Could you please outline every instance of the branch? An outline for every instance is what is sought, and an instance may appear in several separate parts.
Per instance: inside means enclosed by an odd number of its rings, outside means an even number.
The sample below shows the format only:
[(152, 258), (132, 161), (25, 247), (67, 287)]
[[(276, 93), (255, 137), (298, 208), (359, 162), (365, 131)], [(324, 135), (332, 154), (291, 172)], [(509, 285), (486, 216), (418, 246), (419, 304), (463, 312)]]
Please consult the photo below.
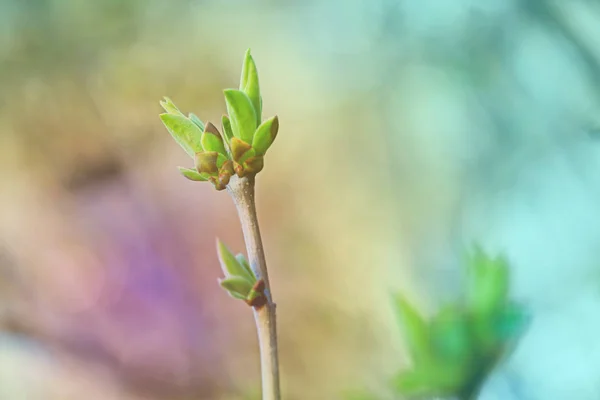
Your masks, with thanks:
[(265, 282), (265, 288), (266, 304), (253, 308), (257, 330), (260, 350), (263, 400), (281, 400), (280, 391), (276, 323), (276, 304), (273, 302), (265, 257), (257, 216), (255, 204), (255, 179), (254, 175), (241, 178), (233, 178), (229, 184), (228, 189), (235, 203), (241, 224), (250, 266), (257, 279)]

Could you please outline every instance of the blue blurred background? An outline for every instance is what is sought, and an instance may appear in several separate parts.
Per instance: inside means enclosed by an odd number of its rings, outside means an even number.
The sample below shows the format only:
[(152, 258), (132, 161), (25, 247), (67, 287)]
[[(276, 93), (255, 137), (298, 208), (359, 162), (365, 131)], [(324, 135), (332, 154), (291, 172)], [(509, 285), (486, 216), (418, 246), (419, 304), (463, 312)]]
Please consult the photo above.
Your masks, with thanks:
[(243, 242), (233, 203), (226, 194), (181, 178), (175, 167), (190, 163), (160, 123), (158, 101), (166, 94), (183, 110), (215, 122), (225, 110), (221, 89), (237, 86), (244, 51), (250, 46), (259, 69), (266, 115), (279, 115), (282, 128), (258, 180), (258, 209), (278, 307), (283, 387), (286, 399), (342, 399), (347, 391), (366, 390), (384, 399), (399, 398), (389, 391), (389, 378), (408, 363), (389, 295), (402, 289), (431, 312), (443, 301), (461, 295), (464, 274), (460, 264), (463, 249), (476, 241), (492, 252), (505, 252), (512, 263), (512, 296), (532, 310), (532, 325), (514, 353), (491, 377), (479, 398), (486, 400), (598, 400), (600, 389), (600, 2), (589, 0), (303, 0), (128, 0), (0, 0), (0, 400), (128, 400), (255, 399), (259, 389), (258, 355), (252, 313), (219, 290), (215, 236), (242, 252)]

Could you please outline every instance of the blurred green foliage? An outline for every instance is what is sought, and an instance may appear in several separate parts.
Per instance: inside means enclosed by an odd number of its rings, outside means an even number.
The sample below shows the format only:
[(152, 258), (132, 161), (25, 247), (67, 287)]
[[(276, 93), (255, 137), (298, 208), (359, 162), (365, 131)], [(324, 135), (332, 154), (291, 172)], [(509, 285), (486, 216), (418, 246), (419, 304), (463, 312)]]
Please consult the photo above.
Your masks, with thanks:
[(508, 263), (504, 257), (490, 257), (477, 247), (468, 257), (466, 264), (469, 278), (465, 299), (459, 302), (444, 305), (432, 318), (427, 319), (402, 295), (397, 296), (396, 306), (404, 330), (404, 334), (413, 363), (413, 369), (400, 373), (395, 380), (395, 385), (399, 392), (412, 397), (435, 396), (455, 396), (462, 400), (476, 399), (478, 392), (488, 375), (497, 364), (509, 351), (526, 327), (527, 317), (525, 310), (520, 306), (509, 301), (508, 297), (509, 279)]

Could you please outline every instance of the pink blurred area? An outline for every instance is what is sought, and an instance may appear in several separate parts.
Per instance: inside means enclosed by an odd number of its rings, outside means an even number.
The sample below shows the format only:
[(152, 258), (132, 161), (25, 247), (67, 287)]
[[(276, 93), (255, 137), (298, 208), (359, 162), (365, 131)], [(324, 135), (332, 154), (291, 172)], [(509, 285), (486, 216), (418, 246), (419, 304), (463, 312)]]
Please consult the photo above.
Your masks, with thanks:
[[(348, 236), (347, 211), (368, 202), (369, 198), (355, 194), (344, 145), (333, 145), (345, 126), (364, 121), (359, 112), (340, 125), (331, 121), (331, 115), (347, 112), (323, 96), (321, 108), (307, 99), (316, 96), (319, 81), (310, 62), (303, 67), (284, 36), (271, 35), (275, 28), (257, 29), (256, 24), (277, 23), (277, 16), (266, 5), (233, 10), (208, 3), (164, 5), (131, 1), (118, 6), (47, 2), (44, 9), (14, 5), (11, 30), (4, 43), (0, 126), (0, 398), (9, 400), (120, 399), (255, 399), (259, 389), (258, 350), (252, 317), (244, 305), (229, 298), (216, 284), (220, 273), (215, 251), (216, 236), (240, 253), (244, 248), (235, 209), (226, 192), (216, 192), (210, 185), (190, 182), (180, 176), (175, 166), (191, 164), (160, 123), (158, 101), (167, 94), (186, 112), (194, 112), (205, 120), (218, 121), (225, 110), (221, 89), (237, 86), (243, 53), (251, 45), (260, 70), (266, 114), (281, 116), (281, 133), (258, 180), (258, 207), (279, 313), (283, 387), (292, 398), (330, 398), (344, 390), (352, 375), (363, 375), (352, 363), (381, 364), (368, 358), (372, 345), (364, 347), (374, 328), (364, 322), (369, 308), (348, 301), (355, 285), (376, 277), (351, 267), (334, 291), (326, 289), (341, 269), (331, 265), (371, 262), (370, 257), (358, 253), (359, 244), (374, 222), (365, 220), (358, 236)], [(331, 190), (346, 194), (342, 205)], [(325, 137), (313, 128), (316, 124), (331, 134)]]

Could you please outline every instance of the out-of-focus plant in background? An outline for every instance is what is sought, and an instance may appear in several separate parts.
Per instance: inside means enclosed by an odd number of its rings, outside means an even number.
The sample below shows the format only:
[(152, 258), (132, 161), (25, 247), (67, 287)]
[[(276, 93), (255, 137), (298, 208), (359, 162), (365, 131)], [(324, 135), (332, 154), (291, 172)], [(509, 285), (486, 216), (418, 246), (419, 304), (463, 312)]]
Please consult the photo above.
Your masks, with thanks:
[(413, 364), (411, 369), (400, 373), (396, 379), (395, 386), (400, 393), (411, 398), (449, 398), (463, 400), (477, 399), (482, 388), (496, 367), (511, 354), (511, 350), (515, 347), (527, 324), (527, 315), (524, 307), (508, 299), (509, 288), (508, 261), (502, 257), (490, 257), (477, 247), (465, 260), (468, 272), (468, 283), (464, 299), (443, 304), (438, 312), (430, 318), (426, 318), (411, 302), (402, 295), (398, 296), (396, 303)]
[[(164, 165), (185, 165), (186, 159), (156, 119), (156, 99), (169, 95), (184, 110), (204, 110), (207, 119), (217, 121), (226, 110), (217, 92), (239, 78), (239, 56), (249, 46), (261, 61), (261, 90), (269, 96), (264, 112), (286, 121), (286, 129), (260, 178), (258, 207), (281, 312), (279, 323), (283, 389), (289, 399), (332, 399), (353, 388), (390, 399), (389, 376), (409, 368), (409, 358), (389, 295), (400, 290), (415, 303), (432, 310), (463, 293), (462, 250), (475, 240), (492, 254), (505, 253), (511, 262), (511, 297), (527, 305), (533, 321), (512, 356), (492, 375), (481, 391), (481, 399), (595, 400), (600, 396), (599, 288), (600, 196), (598, 129), (600, 8), (592, 1), (393, 1), (114, 1), (2, 0), (0, 10), (0, 399), (243, 399), (257, 392), (256, 349), (251, 317), (214, 287), (220, 272), (212, 241), (218, 235), (238, 253), (243, 246), (232, 204), (207, 185), (194, 185)], [(224, 313), (238, 317), (236, 327), (218, 317)]]

